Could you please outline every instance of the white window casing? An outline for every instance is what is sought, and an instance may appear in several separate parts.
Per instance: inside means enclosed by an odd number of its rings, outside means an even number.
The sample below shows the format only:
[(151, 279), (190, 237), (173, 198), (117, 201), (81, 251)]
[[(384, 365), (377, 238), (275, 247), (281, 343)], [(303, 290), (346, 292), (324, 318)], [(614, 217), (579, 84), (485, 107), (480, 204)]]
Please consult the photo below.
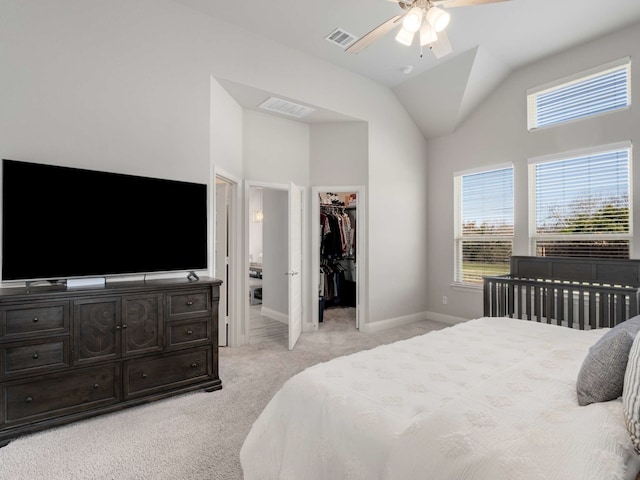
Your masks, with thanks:
[(529, 131), (577, 120), (627, 108), (631, 105), (631, 57), (625, 57), (615, 61), (527, 90), (527, 118)]
[(532, 255), (623, 258), (630, 258), (633, 233), (633, 206), (631, 180), (632, 152), (631, 141), (529, 159), (529, 235)]
[(482, 276), (508, 273), (513, 244), (513, 166), (509, 163), (454, 173), (454, 284), (465, 285), (482, 285)]

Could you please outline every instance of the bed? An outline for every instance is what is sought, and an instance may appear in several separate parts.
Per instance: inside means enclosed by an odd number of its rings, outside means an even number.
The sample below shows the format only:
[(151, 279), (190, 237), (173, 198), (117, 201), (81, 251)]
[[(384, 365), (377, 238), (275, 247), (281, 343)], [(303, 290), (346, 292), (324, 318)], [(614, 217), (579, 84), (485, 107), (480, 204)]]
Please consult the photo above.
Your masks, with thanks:
[(640, 470), (639, 441), (634, 444), (633, 427), (640, 438), (640, 424), (628, 425), (629, 412), (640, 418), (640, 400), (632, 409), (626, 396), (579, 405), (576, 385), (594, 351), (611, 357), (611, 348), (595, 348), (613, 338), (625, 344), (617, 358), (627, 387), (629, 351), (638, 351), (636, 364), (640, 364), (640, 337), (620, 331), (634, 324), (634, 335), (640, 328), (640, 316), (608, 328), (582, 329), (504, 316), (479, 318), (416, 337), (318, 364), (291, 378), (276, 394), (254, 424), (239, 454), (245, 479), (285, 479), (484, 480), (516, 479), (573, 480), (634, 479)]

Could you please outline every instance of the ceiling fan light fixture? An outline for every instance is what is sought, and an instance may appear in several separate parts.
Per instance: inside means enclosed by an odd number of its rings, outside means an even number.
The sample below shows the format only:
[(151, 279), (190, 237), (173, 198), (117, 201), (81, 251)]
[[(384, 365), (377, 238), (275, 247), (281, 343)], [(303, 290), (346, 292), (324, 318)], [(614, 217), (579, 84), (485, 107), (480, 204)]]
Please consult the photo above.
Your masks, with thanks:
[(403, 28), (409, 32), (414, 33), (418, 31), (422, 23), (423, 16), (424, 12), (422, 8), (418, 7), (413, 7), (406, 15), (403, 20)]
[(444, 30), (448, 25), (450, 21), (450, 14), (444, 10), (440, 8), (436, 7), (430, 7), (426, 14), (426, 19), (428, 23), (432, 26), (434, 30), (438, 33)]
[(441, 58), (452, 53), (453, 49), (447, 34), (443, 30), (438, 36), (438, 41), (432, 43), (428, 46), (432, 52), (437, 59)]
[(438, 41), (438, 36), (433, 28), (428, 22), (424, 22), (419, 31), (420, 41), (420, 45), (424, 46), (432, 43)]
[(415, 34), (415, 32), (411, 32), (407, 30), (403, 27), (399, 31), (395, 38), (398, 42), (402, 44), (407, 46), (411, 46), (412, 45)]

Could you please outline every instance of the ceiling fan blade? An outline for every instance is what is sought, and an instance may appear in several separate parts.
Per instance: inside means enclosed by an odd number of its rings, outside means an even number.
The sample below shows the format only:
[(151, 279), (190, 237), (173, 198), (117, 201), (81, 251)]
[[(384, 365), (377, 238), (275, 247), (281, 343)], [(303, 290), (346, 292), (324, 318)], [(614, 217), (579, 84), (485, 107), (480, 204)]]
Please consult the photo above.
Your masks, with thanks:
[(439, 6), (447, 8), (468, 6), (479, 5), (509, 1), (510, 0), (443, 0), (439, 1), (433, 2), (433, 4)]
[(378, 26), (369, 32), (345, 49), (345, 52), (353, 54), (357, 54), (365, 48), (397, 26), (399, 21), (405, 16), (403, 15), (396, 15)]
[(439, 59), (451, 53), (452, 53), (453, 49), (448, 36), (445, 31), (437, 32), (438, 39), (434, 43), (429, 44), (429, 48), (437, 59)]

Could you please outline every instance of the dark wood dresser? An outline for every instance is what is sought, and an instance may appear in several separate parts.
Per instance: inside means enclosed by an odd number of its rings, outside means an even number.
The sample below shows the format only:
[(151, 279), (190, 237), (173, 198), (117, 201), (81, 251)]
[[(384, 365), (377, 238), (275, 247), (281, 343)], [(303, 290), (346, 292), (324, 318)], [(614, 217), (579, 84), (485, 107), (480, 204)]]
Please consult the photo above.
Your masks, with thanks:
[(218, 373), (218, 320), (219, 280), (201, 277), (197, 282), (181, 279), (108, 283), (103, 287), (67, 289), (63, 286), (0, 289), (0, 447), (19, 435), (197, 389), (212, 391), (222, 388)]

